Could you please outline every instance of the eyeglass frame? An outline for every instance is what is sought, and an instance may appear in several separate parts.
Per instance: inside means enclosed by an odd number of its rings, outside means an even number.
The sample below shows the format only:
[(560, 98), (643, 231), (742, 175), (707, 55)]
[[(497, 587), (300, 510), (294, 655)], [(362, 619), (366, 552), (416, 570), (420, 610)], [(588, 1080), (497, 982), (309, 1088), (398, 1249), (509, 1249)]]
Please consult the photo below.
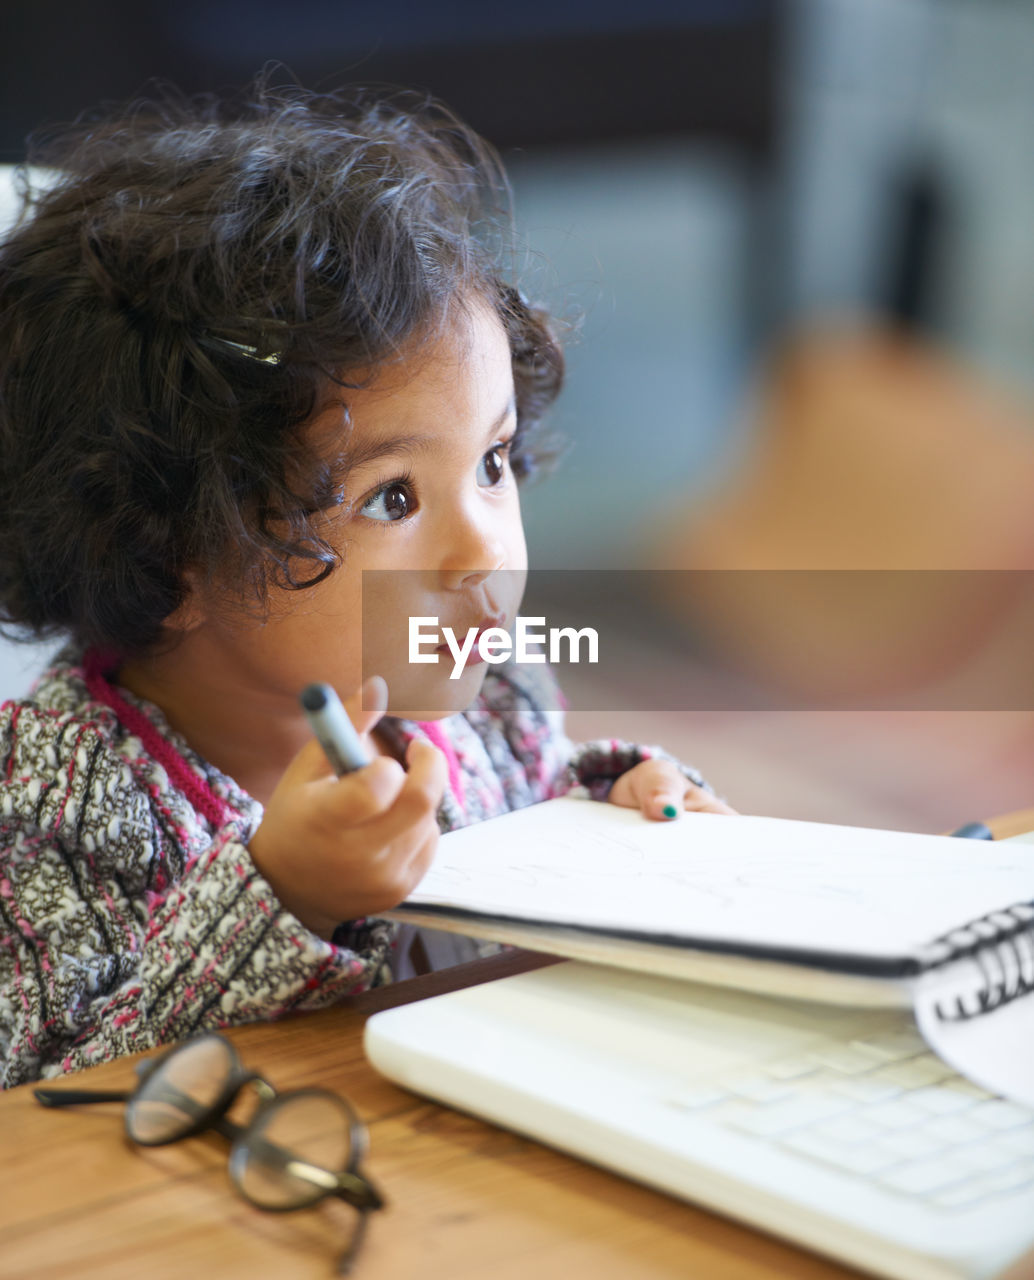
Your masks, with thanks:
[[(234, 1188), (249, 1204), (266, 1212), (283, 1213), (312, 1207), (333, 1195), (343, 1199), (360, 1213), (353, 1239), (337, 1264), (339, 1273), (350, 1268), (362, 1241), (369, 1212), (385, 1207), (386, 1202), (380, 1191), (358, 1168), (368, 1149), (368, 1131), (349, 1100), (332, 1091), (314, 1086), (280, 1093), (266, 1078), (245, 1068), (233, 1042), (216, 1032), (207, 1032), (173, 1045), (154, 1058), (144, 1058), (133, 1065), (139, 1081), (133, 1090), (97, 1090), (39, 1087), (32, 1092), (42, 1106), (54, 1108), (96, 1103), (120, 1102), (126, 1105), (122, 1123), (127, 1137), (135, 1146), (154, 1147), (172, 1144), (214, 1129), (231, 1142), (227, 1165)], [(334, 1172), (310, 1165), (307, 1171), (296, 1175), (314, 1182), (313, 1198), (297, 1204), (271, 1205), (259, 1201), (245, 1190), (238, 1171), (240, 1157), (248, 1150), (244, 1141), (271, 1109), (287, 1100), (306, 1096), (328, 1098), (348, 1117), (350, 1132), (349, 1158), (345, 1169)], [(130, 1131), (131, 1104), (153, 1076), (169, 1059), (208, 1040), (217, 1041), (228, 1050), (230, 1058), (228, 1078), (219, 1095), (194, 1122), (174, 1135), (153, 1140), (141, 1140)], [(259, 1097), (258, 1106), (245, 1125), (229, 1119), (226, 1113), (248, 1084), (253, 1085)], [(312, 1177), (314, 1172), (335, 1180), (333, 1187)]]

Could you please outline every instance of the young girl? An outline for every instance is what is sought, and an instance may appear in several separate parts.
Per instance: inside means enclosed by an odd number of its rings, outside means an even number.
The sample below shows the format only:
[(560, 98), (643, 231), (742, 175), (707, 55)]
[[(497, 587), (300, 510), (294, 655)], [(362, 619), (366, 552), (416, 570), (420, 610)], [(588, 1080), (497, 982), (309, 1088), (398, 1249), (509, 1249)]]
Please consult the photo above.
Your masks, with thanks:
[[(370, 620), (433, 615), (456, 630), (514, 623), (526, 561), (517, 485), (544, 461), (537, 430), (562, 381), (562, 359), (546, 317), (506, 284), (486, 245), (499, 173), (489, 148), (442, 108), (406, 97), (320, 97), (261, 89), (235, 113), (214, 103), (140, 107), (69, 130), (33, 158), (58, 176), (0, 248), (0, 620), (36, 637), (62, 635), (69, 641), (27, 697), (0, 709), (0, 1077), (5, 1086), (70, 1070), (207, 1029), (324, 1005), (389, 976), (394, 926), (377, 917), (412, 891), (433, 858), (439, 833), (579, 788), (659, 820), (686, 808), (724, 810), (695, 773), (660, 750), (610, 740), (574, 748), (564, 736), (550, 674), (541, 666), (469, 664), (457, 682), (448, 663), (412, 666)], [(338, 688), (373, 762), (337, 780), (306, 725), (297, 694), (312, 679)], [(380, 671), (360, 688), (362, 572), (419, 570), (382, 576), (364, 640)]]

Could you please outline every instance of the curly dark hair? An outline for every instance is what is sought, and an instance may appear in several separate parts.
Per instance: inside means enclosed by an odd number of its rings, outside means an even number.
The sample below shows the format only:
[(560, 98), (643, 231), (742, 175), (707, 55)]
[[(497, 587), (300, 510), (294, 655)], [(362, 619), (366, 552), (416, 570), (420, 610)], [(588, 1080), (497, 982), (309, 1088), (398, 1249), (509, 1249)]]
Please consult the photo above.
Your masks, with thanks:
[(335, 385), (347, 388), (349, 371), (377, 369), (423, 335), (433, 335), (455, 301), (479, 296), (495, 307), (510, 340), (516, 389), (517, 431), (510, 457), (519, 480), (556, 458), (556, 447), (541, 440), (540, 421), (561, 387), (564, 360), (550, 318), (507, 283), (499, 263), (511, 226), (506, 178), (493, 149), (437, 101), (402, 90), (353, 90), (317, 95), (296, 87), (274, 89), (260, 78), (240, 102), (164, 94), (60, 129), (31, 145), (27, 163), (48, 168), (57, 178), (35, 190), (22, 170), (24, 216), (0, 246), (0, 623), (18, 638), (67, 635), (87, 646), (127, 657), (153, 649), (186, 590), (184, 572), (225, 573), (229, 556), (242, 598), (264, 603), (271, 582), (299, 590), (323, 580), (340, 563), (336, 550), (317, 534), (311, 517), (338, 501), (342, 461), (318, 457), (301, 430)]

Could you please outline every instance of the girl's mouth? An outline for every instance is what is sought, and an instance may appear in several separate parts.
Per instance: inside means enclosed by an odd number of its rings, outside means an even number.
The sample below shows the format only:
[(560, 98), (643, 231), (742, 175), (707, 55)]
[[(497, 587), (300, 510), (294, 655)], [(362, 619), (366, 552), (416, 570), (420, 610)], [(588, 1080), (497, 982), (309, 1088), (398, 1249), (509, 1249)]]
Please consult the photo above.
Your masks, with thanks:
[[(489, 617), (476, 624), (476, 632), (472, 646), (465, 662), (466, 667), (483, 663), (485, 660), (481, 654), (479, 648), (481, 637), (485, 632), (493, 628), (501, 628), (506, 629), (506, 619), (501, 617)], [(465, 644), (472, 628), (468, 628), (463, 631), (455, 631), (455, 642)], [(436, 648), (436, 653), (447, 654), (453, 653), (447, 640)]]

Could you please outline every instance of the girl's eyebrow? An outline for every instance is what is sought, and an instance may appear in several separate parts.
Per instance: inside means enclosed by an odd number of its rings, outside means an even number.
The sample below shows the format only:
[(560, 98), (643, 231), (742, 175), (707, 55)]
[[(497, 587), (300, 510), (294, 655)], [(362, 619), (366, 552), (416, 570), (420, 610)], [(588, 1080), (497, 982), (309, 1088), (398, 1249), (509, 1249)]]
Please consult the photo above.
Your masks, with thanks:
[[(354, 446), (346, 445), (347, 464), (349, 469), (354, 469), (386, 456), (421, 454), (440, 458), (446, 450), (441, 438), (436, 436), (404, 434), (380, 441), (375, 440)], [(500, 414), (490, 425), (485, 437), (486, 447), (502, 426), (515, 412), (515, 399), (511, 398)]]

